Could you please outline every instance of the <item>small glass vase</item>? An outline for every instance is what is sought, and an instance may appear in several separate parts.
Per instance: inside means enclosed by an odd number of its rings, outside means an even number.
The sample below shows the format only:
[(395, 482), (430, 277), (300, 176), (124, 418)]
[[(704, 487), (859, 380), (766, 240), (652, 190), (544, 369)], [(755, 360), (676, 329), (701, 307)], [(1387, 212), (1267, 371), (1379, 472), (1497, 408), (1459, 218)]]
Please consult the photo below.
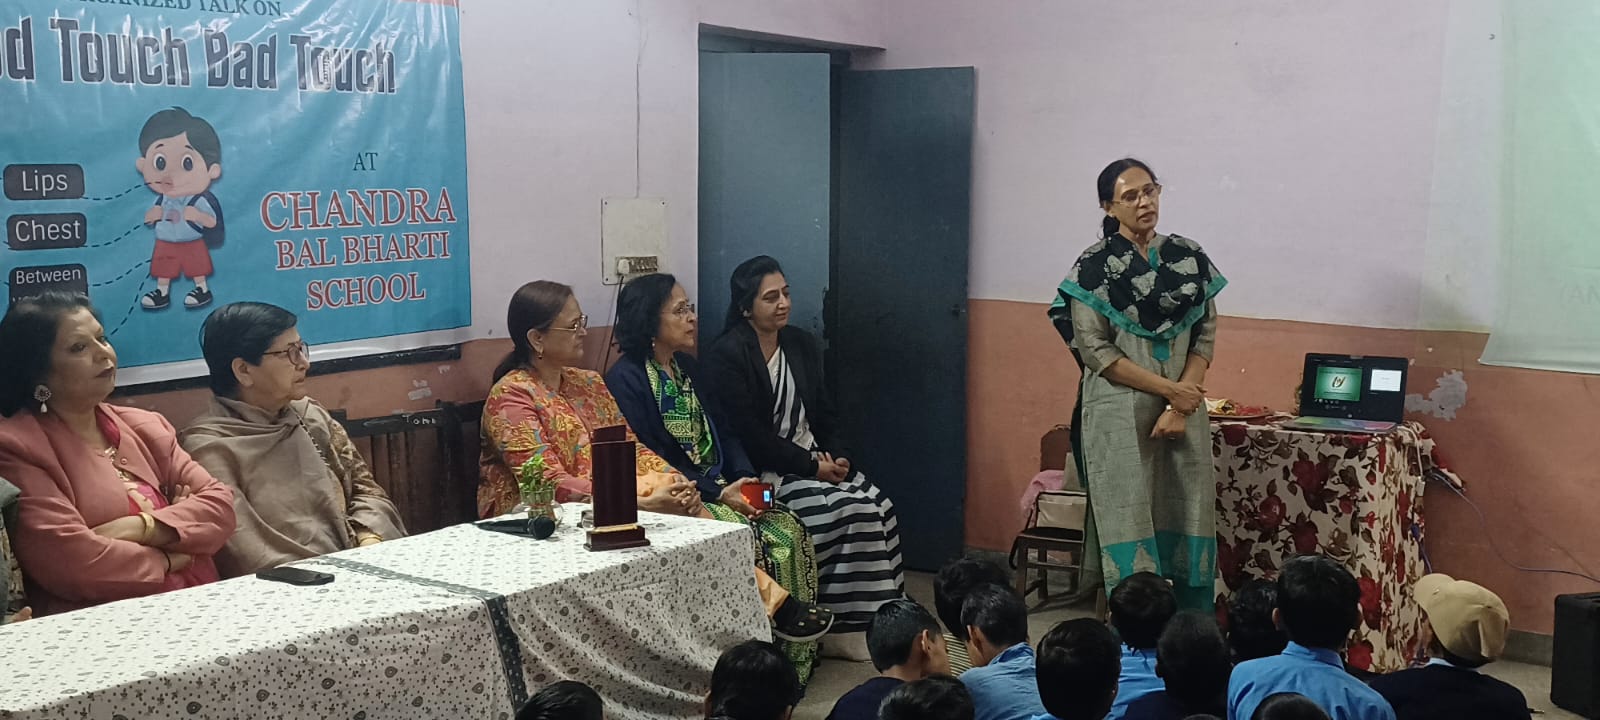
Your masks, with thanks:
[(526, 507), (527, 517), (531, 520), (541, 516), (549, 518), (559, 526), (562, 520), (563, 512), (560, 504), (555, 499), (555, 486), (551, 485), (537, 488), (529, 492), (524, 493), (522, 499)]

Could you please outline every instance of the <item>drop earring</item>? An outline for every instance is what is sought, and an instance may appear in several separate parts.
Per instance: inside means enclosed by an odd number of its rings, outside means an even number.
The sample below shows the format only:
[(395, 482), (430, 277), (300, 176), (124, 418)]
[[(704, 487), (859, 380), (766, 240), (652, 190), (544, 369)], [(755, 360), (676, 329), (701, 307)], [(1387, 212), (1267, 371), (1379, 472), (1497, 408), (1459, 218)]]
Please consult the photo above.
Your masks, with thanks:
[(47, 386), (41, 383), (36, 386), (32, 397), (40, 404), (40, 413), (48, 413), (47, 401), (52, 398), (52, 392)]

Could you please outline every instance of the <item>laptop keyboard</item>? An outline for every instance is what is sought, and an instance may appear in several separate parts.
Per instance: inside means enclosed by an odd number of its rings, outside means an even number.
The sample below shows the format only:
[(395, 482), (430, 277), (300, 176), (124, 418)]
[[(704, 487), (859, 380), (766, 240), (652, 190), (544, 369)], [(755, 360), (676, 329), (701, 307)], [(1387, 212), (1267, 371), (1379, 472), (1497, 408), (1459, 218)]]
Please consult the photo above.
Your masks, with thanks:
[(1301, 428), (1332, 430), (1350, 432), (1383, 433), (1396, 428), (1396, 423), (1391, 422), (1354, 419), (1311, 417), (1298, 417), (1290, 424)]

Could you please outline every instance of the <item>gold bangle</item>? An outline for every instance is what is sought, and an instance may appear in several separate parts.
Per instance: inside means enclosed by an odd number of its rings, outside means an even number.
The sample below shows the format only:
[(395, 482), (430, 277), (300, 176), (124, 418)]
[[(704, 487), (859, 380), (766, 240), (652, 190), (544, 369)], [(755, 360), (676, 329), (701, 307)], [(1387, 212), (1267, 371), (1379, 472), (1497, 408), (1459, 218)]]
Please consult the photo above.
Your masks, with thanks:
[(153, 539), (155, 532), (155, 520), (151, 514), (147, 512), (140, 512), (139, 514), (144, 526), (143, 533), (140, 543), (148, 545)]

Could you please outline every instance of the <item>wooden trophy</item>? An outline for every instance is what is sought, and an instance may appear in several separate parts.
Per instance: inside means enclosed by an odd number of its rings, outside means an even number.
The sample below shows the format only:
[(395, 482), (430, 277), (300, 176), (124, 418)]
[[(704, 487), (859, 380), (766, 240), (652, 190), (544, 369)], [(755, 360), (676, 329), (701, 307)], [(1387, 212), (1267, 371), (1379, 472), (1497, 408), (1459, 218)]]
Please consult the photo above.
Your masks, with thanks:
[(626, 425), (597, 428), (592, 434), (593, 510), (593, 529), (588, 531), (585, 547), (592, 552), (646, 546), (650, 543), (638, 521), (636, 485), (636, 455), (635, 442), (628, 439)]

